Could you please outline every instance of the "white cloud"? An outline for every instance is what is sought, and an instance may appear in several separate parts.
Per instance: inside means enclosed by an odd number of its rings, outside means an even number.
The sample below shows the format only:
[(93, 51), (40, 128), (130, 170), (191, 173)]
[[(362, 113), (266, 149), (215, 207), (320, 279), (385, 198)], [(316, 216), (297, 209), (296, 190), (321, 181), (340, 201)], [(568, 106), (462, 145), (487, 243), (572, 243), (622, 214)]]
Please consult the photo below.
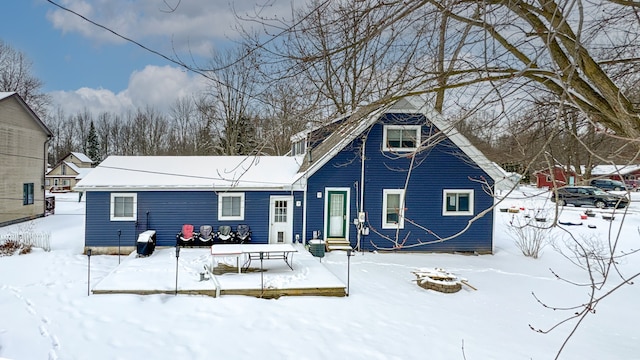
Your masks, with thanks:
[(206, 88), (206, 80), (200, 76), (188, 73), (180, 68), (168, 66), (156, 66), (148, 65), (142, 70), (133, 72), (130, 76), (127, 89), (117, 93), (106, 89), (81, 88), (73, 91), (55, 91), (50, 93), (53, 99), (54, 107), (60, 107), (67, 114), (74, 114), (81, 111), (87, 110), (96, 115), (103, 112), (116, 113), (120, 114), (132, 110), (149, 106), (162, 112), (166, 112), (177, 99), (199, 94)]
[[(261, 16), (271, 17), (278, 14), (285, 18), (290, 12), (290, 0), (274, 0), (268, 7), (256, 5), (260, 1), (250, 0), (239, 1), (225, 0), (192, 0), (188, 1), (170, 0), (165, 1), (147, 0), (114, 1), (110, 0), (63, 0), (60, 4), (121, 35), (163, 51), (169, 50), (205, 56), (210, 55), (214, 42), (237, 38), (236, 26), (238, 22), (236, 14), (244, 18), (254, 16), (259, 12)], [(55, 28), (65, 33), (77, 33), (84, 37), (100, 43), (121, 43), (125, 41), (104, 29), (100, 28), (77, 16), (59, 8), (54, 8), (47, 13), (47, 18)], [(249, 24), (254, 27), (257, 23)]]

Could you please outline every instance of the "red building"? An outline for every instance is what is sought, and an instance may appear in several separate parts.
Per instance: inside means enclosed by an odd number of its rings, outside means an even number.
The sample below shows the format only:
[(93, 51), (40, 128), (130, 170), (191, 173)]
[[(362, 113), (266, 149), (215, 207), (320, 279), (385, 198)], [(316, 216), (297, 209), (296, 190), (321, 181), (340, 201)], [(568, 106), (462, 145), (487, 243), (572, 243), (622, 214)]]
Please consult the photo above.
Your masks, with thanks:
[(548, 168), (546, 169), (540, 170), (535, 173), (536, 179), (536, 184), (538, 188), (552, 188), (559, 187), (567, 185), (575, 185), (580, 177), (576, 172), (572, 170), (568, 171), (563, 166), (556, 165), (553, 169), (553, 174)]
[(640, 165), (596, 165), (591, 172), (592, 177), (607, 178), (624, 182), (628, 187), (636, 189), (640, 187)]

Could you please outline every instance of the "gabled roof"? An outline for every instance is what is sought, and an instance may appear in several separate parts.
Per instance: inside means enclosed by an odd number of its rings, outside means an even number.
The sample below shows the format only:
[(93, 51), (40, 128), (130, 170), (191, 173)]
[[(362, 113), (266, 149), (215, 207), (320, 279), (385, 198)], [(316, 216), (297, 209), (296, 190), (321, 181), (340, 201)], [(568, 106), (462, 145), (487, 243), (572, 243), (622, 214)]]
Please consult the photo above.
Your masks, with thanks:
[(80, 168), (75, 164), (74, 163), (65, 161), (66, 162), (62, 162), (71, 169), (77, 174), (81, 173), (80, 172)]
[(427, 101), (418, 96), (413, 96), (400, 99), (390, 105), (384, 105), (374, 104), (363, 107), (348, 115), (350, 119), (341, 124), (340, 127), (315, 148), (310, 150), (300, 169), (300, 177), (312, 175), (319, 169), (371, 126), (386, 112), (416, 114), (422, 114), (465, 154), (494, 180), (497, 189), (512, 189), (515, 185), (499, 166), (488, 159), (474, 146), (436, 111), (428, 107)]
[(29, 107), (19, 95), (18, 93), (14, 92), (0, 92), (0, 102), (8, 98), (13, 97), (17, 100), (20, 105), (30, 114), (33, 119), (48, 137), (52, 137), (53, 134), (48, 128), (40, 119), (36, 113)]
[(17, 94), (14, 92), (0, 92), (0, 100), (1, 100), (14, 94)]
[(93, 159), (92, 161), (88, 156), (83, 153), (77, 152), (71, 152), (70, 154), (74, 156), (79, 160), (82, 162), (93, 163)]
[(277, 189), (290, 190), (300, 164), (300, 157), (275, 156), (116, 156), (110, 156), (92, 170), (73, 188), (78, 191), (107, 190), (112, 191), (173, 189), (178, 190), (246, 190)]

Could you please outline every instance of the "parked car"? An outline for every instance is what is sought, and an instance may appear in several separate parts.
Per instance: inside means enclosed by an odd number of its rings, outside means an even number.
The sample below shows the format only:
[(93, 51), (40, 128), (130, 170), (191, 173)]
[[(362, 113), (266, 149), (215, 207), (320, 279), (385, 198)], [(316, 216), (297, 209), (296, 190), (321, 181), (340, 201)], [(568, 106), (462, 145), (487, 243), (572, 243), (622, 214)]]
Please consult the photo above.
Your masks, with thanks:
[(615, 180), (609, 179), (593, 179), (595, 180), (591, 180), (590, 185), (599, 188), (603, 190), (612, 190), (617, 191), (626, 190), (626, 186), (623, 182)]
[(634, 191), (640, 191), (639, 182), (638, 180), (625, 180), (624, 182), (627, 188), (628, 189)]
[(617, 208), (623, 208), (629, 205), (629, 200), (627, 197), (606, 192), (599, 188), (591, 186), (567, 186), (556, 189), (552, 196), (551, 200), (561, 206), (570, 204), (579, 207), (585, 205), (589, 206), (594, 206), (598, 208), (612, 207)]

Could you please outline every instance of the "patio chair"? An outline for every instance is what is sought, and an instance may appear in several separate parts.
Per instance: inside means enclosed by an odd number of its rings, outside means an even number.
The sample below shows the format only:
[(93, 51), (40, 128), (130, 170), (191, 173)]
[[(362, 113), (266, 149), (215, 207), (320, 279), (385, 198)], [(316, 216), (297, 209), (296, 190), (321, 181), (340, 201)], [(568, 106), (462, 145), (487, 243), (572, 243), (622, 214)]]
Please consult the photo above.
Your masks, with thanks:
[(222, 242), (223, 243), (228, 243), (232, 242), (234, 235), (234, 234), (231, 230), (231, 226), (224, 225), (220, 225), (218, 229), (217, 236), (218, 241)]
[(191, 224), (184, 224), (181, 231), (177, 234), (176, 238), (177, 242), (177, 245), (182, 246), (192, 246), (195, 238), (194, 230), (194, 226)]
[(198, 240), (204, 244), (202, 245), (206, 245), (214, 239), (213, 228), (211, 225), (203, 225), (201, 226), (200, 227), (200, 231), (198, 234)]
[(246, 224), (241, 224), (237, 226), (237, 227), (235, 235), (235, 242), (240, 244), (250, 242), (251, 240), (251, 232), (250, 227)]

